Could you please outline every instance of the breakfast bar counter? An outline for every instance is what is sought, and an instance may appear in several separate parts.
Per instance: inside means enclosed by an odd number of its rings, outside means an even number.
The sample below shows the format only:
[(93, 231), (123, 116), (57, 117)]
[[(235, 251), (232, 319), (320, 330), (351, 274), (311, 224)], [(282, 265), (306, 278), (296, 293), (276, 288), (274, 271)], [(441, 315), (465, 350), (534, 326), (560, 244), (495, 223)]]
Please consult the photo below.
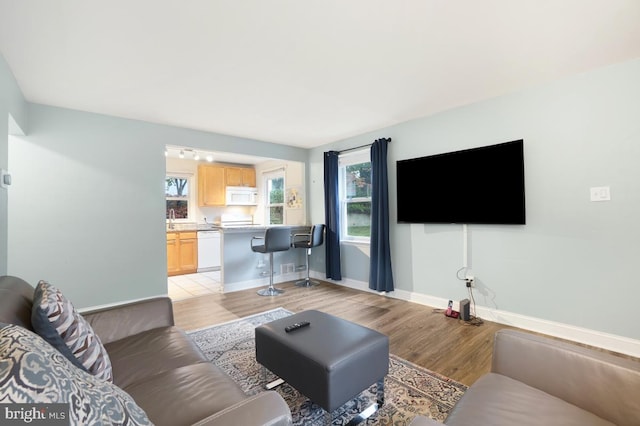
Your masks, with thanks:
[[(212, 225), (211, 229), (221, 231), (222, 257), (221, 273), (225, 292), (254, 288), (268, 285), (269, 259), (267, 254), (256, 253), (251, 250), (251, 243), (254, 236), (263, 236), (265, 231), (269, 226), (260, 225), (222, 226)], [(278, 283), (302, 278), (305, 262), (305, 250), (291, 248), (287, 251), (274, 253), (274, 283)], [(310, 232), (310, 226), (289, 226), (292, 234)]]

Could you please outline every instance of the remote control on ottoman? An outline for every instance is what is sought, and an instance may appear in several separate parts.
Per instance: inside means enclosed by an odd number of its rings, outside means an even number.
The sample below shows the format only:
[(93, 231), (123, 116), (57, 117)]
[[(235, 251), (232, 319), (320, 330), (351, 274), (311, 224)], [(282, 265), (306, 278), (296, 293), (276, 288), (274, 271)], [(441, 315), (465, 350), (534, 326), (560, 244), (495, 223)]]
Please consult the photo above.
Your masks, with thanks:
[(303, 321), (285, 327), (285, 330), (287, 333), (293, 331), (310, 325), (311, 324), (307, 321)]

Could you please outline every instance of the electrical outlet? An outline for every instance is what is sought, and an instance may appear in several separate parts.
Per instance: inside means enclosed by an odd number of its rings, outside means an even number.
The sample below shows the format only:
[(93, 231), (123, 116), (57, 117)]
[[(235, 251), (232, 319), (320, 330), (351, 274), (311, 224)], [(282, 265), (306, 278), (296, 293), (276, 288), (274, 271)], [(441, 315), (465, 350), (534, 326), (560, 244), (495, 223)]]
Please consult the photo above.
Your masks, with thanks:
[(286, 264), (281, 264), (281, 274), (291, 273), (295, 271), (295, 267), (294, 263), (288, 263)]
[(469, 274), (465, 276), (465, 279), (467, 287), (474, 287), (475, 277), (472, 275)]
[(610, 201), (611, 199), (610, 190), (610, 186), (604, 186), (600, 187), (590, 187), (590, 200), (595, 202), (602, 201)]

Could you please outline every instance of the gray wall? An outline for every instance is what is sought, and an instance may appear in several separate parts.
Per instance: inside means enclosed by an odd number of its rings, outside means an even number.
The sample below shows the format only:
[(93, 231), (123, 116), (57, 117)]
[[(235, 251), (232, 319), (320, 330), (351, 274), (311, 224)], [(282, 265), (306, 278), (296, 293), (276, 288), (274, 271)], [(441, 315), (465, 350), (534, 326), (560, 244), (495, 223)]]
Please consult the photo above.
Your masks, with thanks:
[(244, 139), (39, 105), (29, 104), (29, 132), (26, 136), (10, 138), (10, 154), (14, 183), (9, 193), (9, 242), (8, 271), (33, 283), (45, 278), (62, 289), (79, 308), (163, 294), (167, 293), (165, 223), (164, 210), (165, 145), (169, 144), (221, 151), (232, 150), (236, 152), (295, 161), (306, 161), (306, 150)]
[[(15, 133), (25, 132), (27, 123), (26, 103), (12, 73), (2, 55), (0, 55), (0, 169), (11, 171), (9, 166), (8, 151), (8, 134)], [(7, 274), (8, 250), (8, 191), (0, 187), (0, 275)]]
[[(635, 60), (425, 118), (412, 121), (315, 149), (310, 153), (309, 180), (313, 197), (310, 215), (313, 221), (322, 220), (324, 212), (321, 200), (323, 151), (367, 144), (380, 137), (391, 137), (389, 156), (392, 261), (396, 288), (410, 292), (457, 300), (468, 297), (464, 283), (456, 278), (456, 272), (463, 264), (462, 225), (396, 224), (395, 164), (398, 160), (520, 139), (525, 141), (527, 226), (469, 226), (469, 263), (477, 279), (476, 302), (479, 306), (638, 339), (640, 331), (632, 317), (631, 301), (640, 300), (640, 281), (636, 267), (640, 254), (640, 228), (636, 223), (640, 210), (640, 61)], [(368, 282), (368, 251), (359, 247), (342, 245), (344, 278)], [(611, 202), (589, 202), (589, 187), (611, 186)], [(424, 202), (428, 208), (428, 182), (416, 183), (416, 202)]]

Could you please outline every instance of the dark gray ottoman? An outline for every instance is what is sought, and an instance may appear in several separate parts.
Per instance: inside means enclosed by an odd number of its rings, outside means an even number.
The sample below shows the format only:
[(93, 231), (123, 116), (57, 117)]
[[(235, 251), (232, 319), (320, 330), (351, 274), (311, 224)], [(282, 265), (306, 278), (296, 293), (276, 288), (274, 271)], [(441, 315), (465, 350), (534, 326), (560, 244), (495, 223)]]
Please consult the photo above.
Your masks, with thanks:
[[(260, 326), (255, 329), (256, 358), (258, 362), (302, 393), (329, 413), (355, 397), (374, 383), (378, 383), (378, 391), (383, 395), (383, 381), (389, 369), (389, 344), (388, 337), (376, 331), (316, 310), (308, 310)], [(311, 325), (286, 333), (284, 327), (307, 320)]]

